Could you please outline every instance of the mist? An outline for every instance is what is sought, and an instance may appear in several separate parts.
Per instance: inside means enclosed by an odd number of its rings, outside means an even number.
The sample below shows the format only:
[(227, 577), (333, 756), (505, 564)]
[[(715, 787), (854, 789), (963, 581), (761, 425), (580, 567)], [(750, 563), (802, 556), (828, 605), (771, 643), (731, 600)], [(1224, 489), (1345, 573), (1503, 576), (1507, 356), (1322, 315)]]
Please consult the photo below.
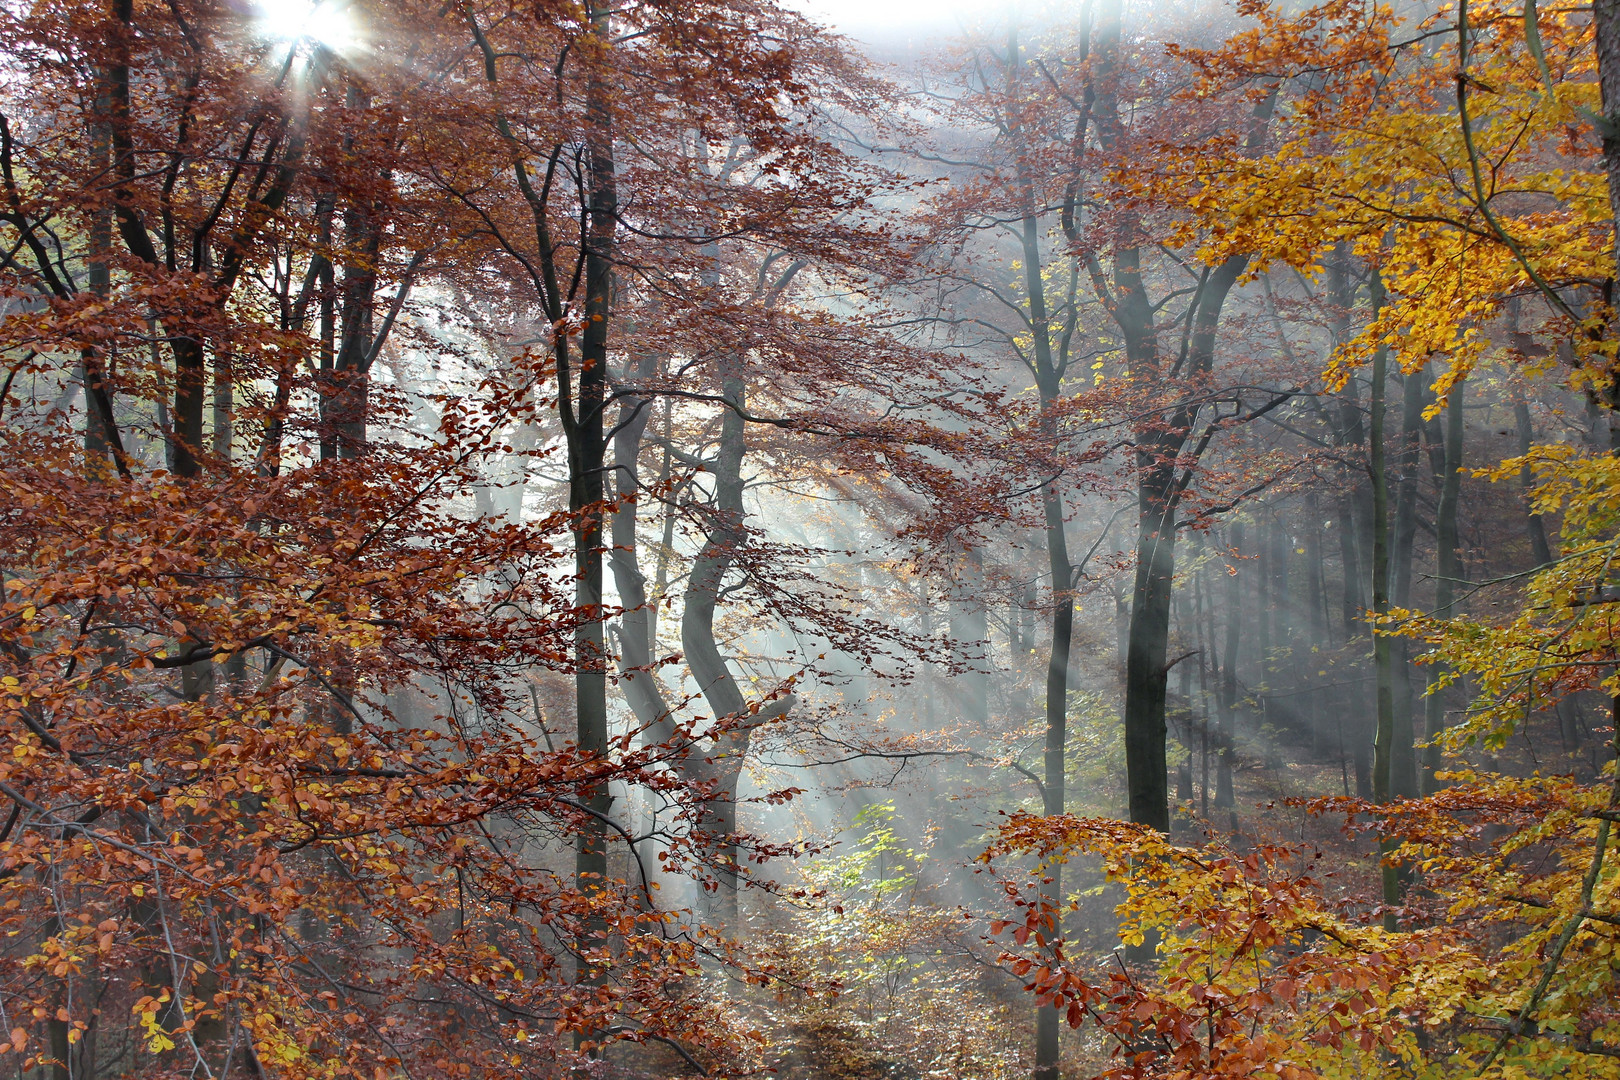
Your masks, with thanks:
[(785, 1077), (794, 1080), (1608, 1076), (1620, 1048), (1613, 955), (1620, 650), (1610, 616), (1620, 504), (1615, 243), (1620, 19), (1609, 2), (1583, 12), (1413, 4), (855, 4), (847, 0), (427, 5), (408, 0), (120, 3), (18, 6), (0, 15), (0, 440), (0, 924), (0, 1025), (21, 1077)]

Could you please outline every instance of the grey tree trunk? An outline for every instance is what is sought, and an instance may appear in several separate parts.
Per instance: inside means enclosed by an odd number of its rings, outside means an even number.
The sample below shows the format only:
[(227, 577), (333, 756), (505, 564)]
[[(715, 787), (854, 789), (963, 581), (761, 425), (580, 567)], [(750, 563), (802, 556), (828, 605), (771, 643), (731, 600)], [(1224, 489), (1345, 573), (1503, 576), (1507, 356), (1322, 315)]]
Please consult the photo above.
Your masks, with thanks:
[[(1397, 490), (1394, 525), (1391, 545), (1389, 594), (1394, 607), (1410, 606), (1413, 556), (1417, 529), (1417, 503), (1422, 414), (1425, 403), (1424, 383), (1428, 366), (1403, 377), (1402, 425), (1396, 459)], [(1391, 791), (1397, 797), (1416, 797), (1419, 793), (1414, 724), (1415, 690), (1410, 641), (1402, 637), (1394, 646), (1395, 685)]]
[(963, 693), (963, 714), (982, 730), (989, 724), (990, 643), (988, 637), (988, 613), (982, 596), (983, 578), (981, 553), (976, 549), (967, 549), (958, 561), (950, 608), (950, 635), (959, 650), (959, 659), (966, 670), (956, 679)]
[[(366, 363), (370, 348), (374, 318), (373, 304), (378, 282), (378, 262), (382, 241), (381, 207), (374, 201), (360, 201), (345, 212), (344, 267), (341, 285), (340, 346), (336, 352), (329, 385), (323, 388), (322, 405), (321, 459), (357, 459), (364, 451), (369, 395), (369, 374)], [(346, 94), (346, 107), (358, 113), (368, 106), (371, 98), (357, 82), (351, 81)], [(346, 149), (352, 148), (353, 135), (345, 137)]]
[[(1369, 426), (1369, 472), (1372, 489), (1373, 557), (1371, 579), (1374, 615), (1388, 614), (1389, 528), (1387, 468), (1385, 457), (1385, 422), (1388, 349), (1381, 346), (1374, 354), (1372, 365)], [(1395, 724), (1393, 698), (1393, 660), (1389, 637), (1376, 631), (1372, 634), (1376, 692), (1376, 718), (1373, 772), (1373, 799), (1380, 804), (1389, 802), (1393, 795)], [(1380, 845), (1385, 930), (1392, 933), (1399, 929), (1395, 909), (1400, 900), (1399, 868), (1388, 858), (1392, 845), (1383, 841)], [(1375, 312), (1383, 303), (1383, 289), (1375, 272), (1373, 279), (1373, 303)]]
[[(1554, 560), (1543, 516), (1535, 512), (1529, 496), (1534, 481), (1528, 464), (1520, 472), (1520, 484), (1524, 494), (1526, 513), (1526, 526), (1532, 554), (1537, 566), (1547, 566)], [(1522, 386), (1515, 383), (1511, 389), (1517, 432), (1518, 452), (1521, 457), (1528, 454), (1533, 442), (1534, 434), (1529, 405)], [(1563, 697), (1554, 705), (1564, 751), (1572, 753), (1579, 749), (1582, 739), (1574, 702), (1568, 697)]]
[(721, 394), (728, 406), (722, 416), (718, 454), (711, 467), (715, 485), (715, 499), (707, 515), (706, 540), (692, 567), (684, 597), (681, 637), (687, 663), (718, 722), (725, 721), (733, 726), (718, 737), (704, 762), (690, 761), (687, 767), (714, 786), (714, 799), (705, 828), (711, 832), (708, 842), (715, 856), (718, 887), (709, 911), (722, 932), (738, 933), (739, 876), (736, 805), (737, 788), (753, 728), (791, 708), (795, 699), (790, 694), (750, 715), (750, 708), (719, 649), (715, 635), (714, 618), (722, 584), (745, 537), (742, 466), (747, 450), (745, 423), (741, 414), (746, 408), (746, 386), (741, 358), (730, 354), (720, 364)]
[[(1221, 722), (1218, 744), (1215, 807), (1225, 809), (1234, 809), (1233, 768), (1235, 732), (1235, 715), (1238, 695), (1237, 674), (1241, 636), (1241, 578), (1238, 573), (1227, 576), (1225, 646), (1219, 695)], [(1229, 547), (1236, 554), (1241, 554), (1244, 538), (1244, 525), (1234, 521), (1229, 532)]]
[[(641, 488), (637, 460), (652, 410), (651, 400), (629, 390), (621, 390), (619, 412), (613, 433), (615, 502), (610, 527), (612, 547), (607, 555), (622, 609), (617, 633), (619, 682), (647, 744), (663, 743), (673, 736), (673, 723), (654, 669), (654, 618), (638, 556), (638, 530)], [(657, 359), (649, 353), (641, 358), (631, 376), (635, 380), (644, 380), (652, 374)]]
[[(714, 628), (714, 616), (720, 588), (744, 536), (742, 463), (746, 452), (745, 427), (738, 410), (747, 408), (741, 360), (731, 355), (721, 362), (721, 395), (730, 406), (722, 415), (718, 455), (710, 468), (715, 482), (714, 503), (708, 514), (706, 542), (694, 562), (685, 593), (681, 635), (687, 662), (717, 721), (737, 722), (747, 712), (747, 703), (718, 648)], [(738, 879), (736, 857), (736, 785), (749, 737), (746, 726), (718, 737), (711, 755), (716, 769), (716, 800), (712, 810), (713, 843), (718, 853), (719, 888), (712, 908), (718, 922), (729, 931), (736, 927)]]
[[(1437, 553), (1437, 572), (1434, 615), (1444, 619), (1452, 615), (1456, 584), (1462, 575), (1458, 527), (1458, 509), (1462, 471), (1465, 381), (1459, 380), (1452, 388), (1447, 404), (1443, 471), (1436, 517)], [(1429, 687), (1425, 713), (1425, 736), (1428, 743), (1424, 753), (1423, 784), (1425, 793), (1435, 790), (1434, 774), (1441, 765), (1441, 749), (1437, 742), (1445, 727), (1444, 697), (1438, 684), (1445, 670), (1437, 664), (1430, 666)]]
[[(1529, 500), (1533, 480), (1528, 464), (1520, 471), (1520, 482), (1526, 502), (1526, 524), (1533, 557), (1539, 567), (1552, 563), (1553, 557), (1543, 515), (1535, 512)], [(1533, 427), (1527, 400), (1521, 387), (1515, 387), (1512, 393), (1518, 441), (1518, 452), (1520, 456), (1528, 454), (1533, 440)]]
[[(1056, 478), (1041, 490), (1053, 608), (1052, 634), (1046, 682), (1045, 707), (1046, 722), (1042, 784), (1043, 810), (1048, 817), (1065, 812), (1067, 682), (1073, 623), (1073, 570), (1067, 548), (1064, 500)], [(1036, 387), (1042, 408), (1041, 431), (1055, 446), (1060, 435), (1050, 411), (1062, 394), (1063, 362), (1054, 352), (1045, 293), (1044, 265), (1034, 182), (1020, 128), (1015, 121), (1009, 125), (1014, 137), (1022, 210), (1020, 237)], [(1034, 1080), (1058, 1080), (1060, 1016), (1057, 1009), (1037, 1007)], [(1009, 97), (1015, 93), (1024, 66), (1014, 25), (1009, 31), (1005, 62)], [(1062, 906), (1062, 864), (1048, 866), (1041, 898), (1055, 910)], [(1056, 937), (1062, 938), (1062, 924), (1052, 928)]]
[[(1196, 404), (1175, 408), (1167, 427), (1139, 431), (1136, 458), (1138, 481), (1138, 534), (1136, 574), (1128, 648), (1124, 712), (1130, 819), (1168, 833), (1169, 821), (1165, 712), (1168, 649), (1178, 507), (1182, 484), (1178, 469), (1198, 414)], [(1149, 380), (1161, 377), (1152, 312), (1147, 302), (1135, 250), (1115, 256), (1116, 301), (1113, 310), (1126, 341), (1133, 377)], [(1187, 370), (1196, 374), (1208, 373), (1212, 365), (1216, 330), (1224, 301), (1248, 261), (1240, 256), (1226, 261), (1209, 274), (1194, 315)]]
[[(109, 392), (103, 380), (105, 366), (96, 350), (86, 350), (81, 361), (80, 377), (85, 391), (84, 446), (88, 471), (96, 475), (105, 470), (114, 435)], [(95, 296), (106, 298), (110, 291), (110, 269), (108, 260), (112, 250), (112, 212), (110, 207), (102, 207), (93, 214), (88, 231), (87, 287)], [(91, 159), (99, 171), (105, 171), (111, 162), (111, 135), (106, 123), (98, 119), (90, 131)], [(104, 86), (97, 97), (96, 110), (98, 117), (105, 117), (112, 104)], [(106, 78), (103, 74), (98, 81), (105, 85)]]
[[(1346, 469), (1343, 487), (1337, 500), (1339, 540), (1343, 570), (1342, 625), (1347, 643), (1366, 631), (1363, 615), (1368, 606), (1372, 536), (1372, 496), (1370, 478), (1366, 471)], [(1363, 799), (1373, 797), (1372, 764), (1369, 753), (1376, 724), (1376, 694), (1371, 726), (1366, 710), (1355, 697), (1338, 703), (1338, 724), (1354, 766), (1356, 794)], [(1328, 412), (1336, 444), (1353, 455), (1368, 445), (1356, 382), (1353, 376), (1337, 399), (1337, 409)], [(1329, 292), (1338, 311), (1333, 324), (1335, 344), (1343, 343), (1349, 337), (1349, 310), (1354, 300), (1347, 249), (1342, 244), (1329, 264)]]

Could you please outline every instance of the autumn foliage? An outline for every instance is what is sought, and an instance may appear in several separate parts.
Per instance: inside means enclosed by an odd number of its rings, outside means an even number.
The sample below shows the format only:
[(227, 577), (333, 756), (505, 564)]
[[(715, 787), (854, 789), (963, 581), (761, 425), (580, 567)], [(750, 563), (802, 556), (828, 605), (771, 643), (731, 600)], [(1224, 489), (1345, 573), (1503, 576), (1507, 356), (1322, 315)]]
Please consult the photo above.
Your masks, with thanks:
[(1070, 11), (1006, 13), (912, 68), (878, 68), (794, 6), (759, 0), (576, 2), (41, 0), (0, 9), (0, 1063), (37, 1080), (745, 1075), (950, 1080), (1077, 1075), (1170, 1080), (1613, 1076), (1620, 1049), (1617, 546), (1620, 542), (1620, 323), (1614, 294), (1620, 190), (1620, 5), (1211, 3), (1189, 22), (1090, 0)]

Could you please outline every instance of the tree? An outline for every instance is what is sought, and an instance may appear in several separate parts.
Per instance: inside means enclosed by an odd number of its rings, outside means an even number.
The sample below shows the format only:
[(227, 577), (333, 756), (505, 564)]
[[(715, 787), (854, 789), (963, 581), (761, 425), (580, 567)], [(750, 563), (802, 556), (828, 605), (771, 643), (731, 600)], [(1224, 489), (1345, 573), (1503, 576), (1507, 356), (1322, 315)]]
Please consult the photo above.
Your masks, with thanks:
[[(14, 240), (6, 285), (23, 306), (6, 320), (7, 392), (23, 379), (65, 381), (82, 364), (98, 419), (85, 443), (110, 449), (117, 480), (78, 467), (59, 412), (5, 402), (13, 513), (7, 520), (6, 698), (14, 755), (8, 882), (22, 924), (54, 910), (45, 935), (23, 936), (11, 973), (49, 970), (49, 985), (33, 993), (48, 1045), (19, 1027), (12, 1046), (60, 1069), (104, 1063), (87, 1000), (132, 1011), (147, 1051), (188, 1068), (522, 1070), (572, 1032), (587, 1052), (604, 1040), (665, 1041), (683, 1053), (735, 1043), (692, 994), (671, 1010), (668, 987), (696, 970), (694, 941), (673, 935), (633, 849), (620, 846), (621, 881), (607, 849), (630, 835), (609, 811), (611, 784), (656, 791), (681, 831), (709, 819), (714, 789), (671, 768), (691, 753), (687, 736), (637, 745), (608, 738), (601, 574), (607, 339), (616, 266), (615, 146), (625, 118), (752, 126), (769, 152), (793, 158), (783, 121), (753, 96), (766, 85), (803, 96), (783, 53), (754, 42), (751, 10), (622, 11), (623, 48), (604, 12), (524, 11), (516, 19), (395, 4), (353, 13), (380, 39), (406, 23), (415, 29), (397, 80), (368, 70), (336, 39), (273, 40), (234, 11), (122, 4), (110, 15), (47, 7), (7, 15), (7, 46), (33, 66), (39, 95), (0, 145)], [(439, 289), (479, 279), (501, 256), (532, 271), (546, 341), (457, 393), (377, 396), (370, 374), (423, 279)], [(569, 511), (516, 523), (467, 515), (511, 420), (538, 424), (555, 377), (573, 486)], [(576, 674), (579, 738), (560, 748), (529, 684), (555, 668)], [(516, 122), (503, 113), (500, 59), (546, 59), (550, 82)], [(527, 173), (525, 139), (539, 137), (553, 169), (573, 167), (575, 207), (547, 206)], [(557, 591), (559, 530), (572, 532), (577, 592)], [(575, 884), (561, 884), (548, 864), (564, 843), (578, 848)], [(174, 470), (153, 472), (141, 441), (154, 424)], [(583, 243), (547, 247), (548, 229), (571, 226), (584, 211)], [(426, 991), (444, 1010), (419, 1024), (401, 1015)], [(109, 130), (108, 171), (80, 168), (102, 145), (83, 133)], [(125, 252), (95, 247), (106, 207)], [(203, 389), (211, 369), (217, 391), (211, 452)], [(734, 863), (770, 849), (730, 835)], [(95, 967), (73, 951), (94, 930)], [(670, 97), (647, 82), (655, 74), (686, 89)], [(480, 75), (497, 96), (468, 96)], [(525, 215), (535, 240), (511, 240)], [(438, 423), (414, 422), (426, 402)]]

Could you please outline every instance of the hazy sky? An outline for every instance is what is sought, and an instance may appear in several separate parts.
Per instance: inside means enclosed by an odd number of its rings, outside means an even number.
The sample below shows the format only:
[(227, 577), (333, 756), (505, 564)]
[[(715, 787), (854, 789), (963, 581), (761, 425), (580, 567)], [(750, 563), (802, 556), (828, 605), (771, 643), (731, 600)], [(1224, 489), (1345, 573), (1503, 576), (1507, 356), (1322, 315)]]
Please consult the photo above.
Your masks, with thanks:
[(952, 34), (965, 19), (971, 22), (989, 6), (985, 0), (791, 0), (795, 6), (840, 31), (853, 37), (870, 40), (910, 37), (918, 38)]

